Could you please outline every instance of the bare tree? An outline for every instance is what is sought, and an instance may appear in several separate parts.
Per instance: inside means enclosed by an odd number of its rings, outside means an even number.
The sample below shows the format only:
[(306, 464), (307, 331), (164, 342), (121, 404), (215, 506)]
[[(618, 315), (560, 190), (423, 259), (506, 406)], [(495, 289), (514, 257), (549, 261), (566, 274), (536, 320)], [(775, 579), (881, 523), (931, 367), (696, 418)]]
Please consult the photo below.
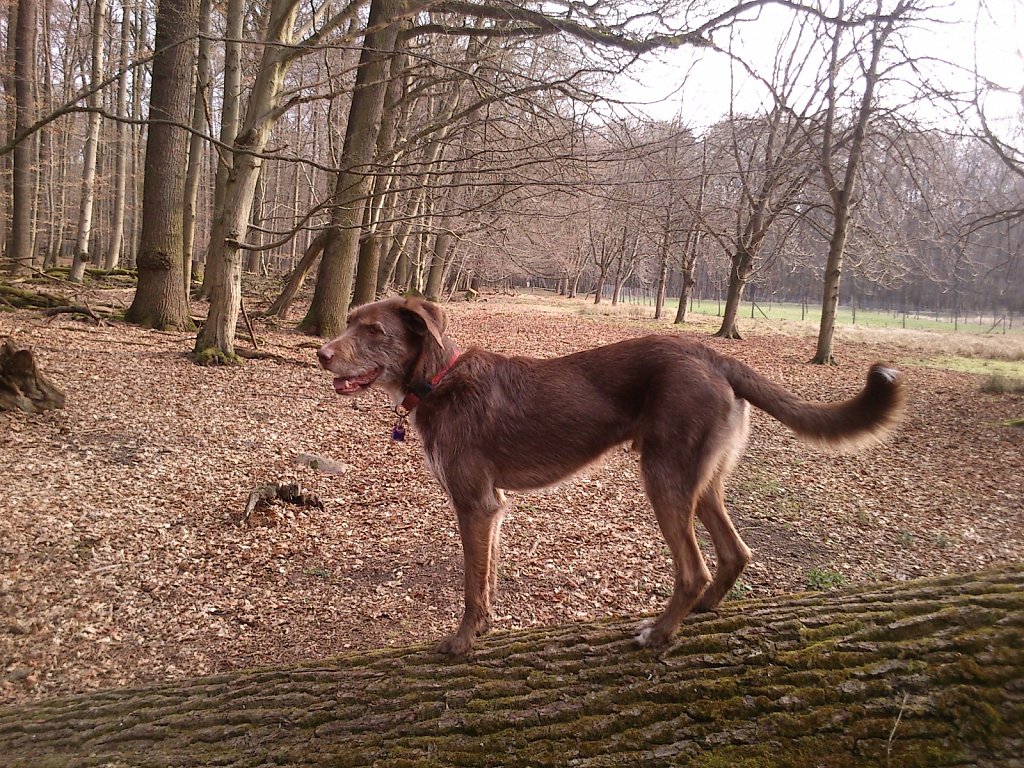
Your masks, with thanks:
[(156, 18), (156, 37), (143, 195), (142, 229), (138, 261), (138, 284), (133, 301), (126, 314), (126, 319), (135, 323), (160, 329), (184, 329), (192, 326), (183, 279), (183, 246), (184, 190), (189, 139), (181, 126), (188, 125), (192, 100), (194, 45), (198, 31), (199, 0), (163, 0), (159, 5)]
[[(711, 229), (712, 235), (729, 251), (730, 269), (723, 320), (716, 337), (740, 339), (737, 317), (744, 291), (758, 264), (762, 249), (773, 226), (783, 217), (791, 218), (800, 215), (799, 195), (813, 172), (813, 165), (807, 151), (809, 144), (808, 127), (803, 119), (777, 104), (763, 119), (732, 119), (727, 127), (726, 146), (717, 150), (726, 153), (731, 167), (724, 179), (738, 187), (738, 199), (731, 235)], [(711, 187), (710, 193), (721, 200), (730, 190), (720, 182)]]
[(351, 296), (364, 210), (372, 179), (365, 171), (373, 162), (386, 92), (390, 57), (394, 53), (399, 25), (398, 19), (404, 7), (404, 0), (371, 0), (370, 9), (346, 129), (340, 165), (335, 187), (331, 223), (337, 234), (329, 240), (321, 258), (316, 287), (311, 305), (299, 328), (305, 332), (318, 335), (334, 335), (343, 331)]
[(192, 110), (191, 126), (193, 131), (190, 140), (186, 177), (183, 228), (183, 282), (187, 293), (191, 288), (197, 220), (197, 208), (202, 167), (203, 144), (203, 131), (207, 124), (207, 102), (210, 90), (210, 66), (211, 44), (209, 37), (210, 29), (211, 0), (200, 0), (198, 54), (196, 69), (196, 85)]
[(84, 155), (78, 226), (73, 262), (69, 277), (73, 281), (79, 282), (83, 279), (86, 263), (90, 261), (89, 247), (92, 231), (96, 186), (97, 156), (101, 117), (99, 111), (102, 94), (98, 87), (104, 75), (105, 45), (107, 6), (106, 0), (94, 0), (92, 27), (92, 47), (90, 80), (92, 90), (87, 100), (90, 109)]
[[(824, 276), (821, 320), (815, 354), (811, 361), (820, 364), (834, 364), (833, 342), (844, 256), (855, 199), (857, 180), (872, 119), (877, 109), (876, 92), (883, 74), (883, 55), (895, 31), (910, 21), (920, 8), (920, 0), (899, 0), (887, 11), (883, 0), (874, 0), (874, 13), (867, 23), (866, 34), (847, 55), (860, 64), (858, 81), (861, 88), (859, 103), (848, 125), (844, 126), (840, 113), (841, 103), (851, 95), (840, 86), (844, 41), (849, 33), (845, 24), (826, 27), (825, 35), (832, 35), (826, 82), (825, 111), (821, 133), (820, 168), (830, 200), (833, 221)], [(840, 0), (838, 17), (843, 18), (846, 11), (844, 1)]]
[(12, 168), (13, 190), (11, 208), (11, 235), (7, 243), (7, 265), (10, 272), (17, 275), (28, 272), (33, 262), (32, 244), (34, 227), (32, 212), (37, 176), (34, 160), (33, 137), (25, 134), (35, 119), (36, 103), (34, 88), (36, 65), (35, 49), (36, 11), (36, 0), (18, 0), (14, 28), (14, 56), (15, 134), (21, 138), (14, 147)]
[(117, 122), (114, 149), (115, 160), (113, 213), (109, 239), (104, 261), (104, 268), (108, 270), (114, 269), (119, 264), (124, 236), (125, 214), (127, 184), (128, 154), (130, 150), (129, 137), (129, 126), (127, 120), (128, 90), (128, 63), (130, 39), (130, 26), (128, 9), (123, 7), (120, 31), (120, 45), (118, 53), (118, 66), (119, 70), (116, 109), (117, 116), (121, 119)]

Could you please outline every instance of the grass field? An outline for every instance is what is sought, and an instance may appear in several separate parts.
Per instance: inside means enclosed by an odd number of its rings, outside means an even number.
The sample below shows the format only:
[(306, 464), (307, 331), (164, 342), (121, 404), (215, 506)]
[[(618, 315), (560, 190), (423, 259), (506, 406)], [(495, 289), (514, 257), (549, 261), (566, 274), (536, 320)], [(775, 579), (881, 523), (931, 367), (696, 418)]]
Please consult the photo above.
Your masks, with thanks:
[[(1001, 329), (991, 330), (991, 321), (981, 325), (960, 323), (958, 329), (950, 322), (909, 315), (904, 328), (903, 318), (884, 313), (859, 310), (854, 325), (850, 308), (842, 308), (836, 330), (838, 342), (876, 343), (896, 346), (904, 352), (896, 362), (1024, 381), (1024, 325), (1005, 332)], [(669, 327), (675, 316), (677, 302), (666, 303), (663, 319), (655, 324), (653, 320), (654, 308), (648, 303), (621, 302), (613, 307), (609, 300), (595, 306), (591, 298), (568, 300), (550, 293), (536, 292), (524, 300), (553, 312), (577, 314), (586, 317), (615, 317), (650, 323), (653, 330)], [(769, 334), (797, 337), (817, 336), (820, 312), (803, 312), (799, 304), (774, 304), (750, 315), (750, 302), (745, 302), (739, 318), (741, 333), (752, 336)], [(720, 322), (718, 302), (693, 302), (693, 309), (687, 313), (686, 327), (703, 332), (714, 333)]]
[[(911, 313), (905, 315), (873, 310), (857, 309), (855, 319), (852, 307), (840, 306), (836, 322), (841, 325), (861, 325), (883, 328), (893, 328), (972, 333), (980, 332), (1000, 334), (1004, 332), (1003, 326), (990, 316), (975, 316), (960, 318), (956, 324), (950, 316), (935, 316), (931, 314)], [(758, 319), (811, 322), (817, 325), (820, 321), (820, 308), (816, 306), (803, 307), (798, 304), (787, 303), (757, 304), (752, 307), (749, 301), (743, 304), (740, 314), (741, 320)], [(716, 301), (694, 301), (691, 305), (691, 311), (702, 315), (720, 317), (724, 304)], [(672, 300), (665, 303), (674, 315), (678, 304), (678, 300)], [(1024, 334), (1024, 321), (1008, 332)]]

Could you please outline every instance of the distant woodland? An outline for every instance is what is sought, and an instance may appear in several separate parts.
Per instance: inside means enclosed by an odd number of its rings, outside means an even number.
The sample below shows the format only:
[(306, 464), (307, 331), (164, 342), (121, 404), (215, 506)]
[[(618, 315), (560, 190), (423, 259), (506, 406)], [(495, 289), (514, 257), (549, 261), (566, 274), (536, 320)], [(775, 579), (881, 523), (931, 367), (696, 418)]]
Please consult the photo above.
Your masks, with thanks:
[[(751, 295), (821, 307), (816, 362), (829, 363), (838, 305), (987, 317), (994, 326), (1012, 327), (1023, 311), (1024, 144), (1019, 113), (994, 112), (997, 97), (1021, 97), (1012, 84), (995, 82), (939, 40), (940, 6), (928, 0), (677, 1), (339, 0), (138, 0), (11, 0), (2, 7), (4, 127), (0, 193), (0, 248), (7, 282), (26, 282), (42, 276), (80, 282), (90, 270), (131, 269), (138, 282), (127, 320), (156, 328), (191, 328), (190, 301), (210, 301), (195, 347), (206, 362), (233, 361), (243, 272), (280, 277), (281, 293), (268, 312), (286, 317), (300, 287), (313, 287), (313, 298), (298, 328), (327, 336), (342, 328), (349, 307), (399, 289), (436, 299), (528, 284), (600, 302), (641, 295), (681, 323), (692, 295), (723, 302), (721, 336), (739, 336), (739, 302)], [(686, 62), (697, 54), (717, 56), (723, 77), (707, 87), (756, 88), (757, 107), (734, 107), (708, 124), (688, 113), (685, 88), (674, 119), (657, 119), (625, 101), (616, 83), (653, 56)], [(746, 58), (745, 39), (776, 35), (774, 62)], [(964, 17), (999, 21), (1001, 3), (964, 3)], [(784, 27), (760, 20), (768, 10), (788, 14)], [(1023, 69), (1019, 54), (1005, 71)]]

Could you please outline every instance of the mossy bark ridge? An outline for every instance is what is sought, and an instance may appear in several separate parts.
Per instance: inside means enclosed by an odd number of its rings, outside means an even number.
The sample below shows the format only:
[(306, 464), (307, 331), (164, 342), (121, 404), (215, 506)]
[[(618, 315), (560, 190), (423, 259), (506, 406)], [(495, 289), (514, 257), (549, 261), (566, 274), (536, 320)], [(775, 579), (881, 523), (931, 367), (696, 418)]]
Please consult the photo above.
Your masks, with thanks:
[(106, 691), (0, 710), (0, 749), (8, 766), (314, 766), (531, 766), (823, 766), (991, 766), (1024, 766), (1024, 568), (1023, 564), (994, 572), (738, 604), (688, 620), (673, 646), (659, 652), (639, 650), (630, 638), (634, 622), (615, 621), (493, 634), (468, 661), (450, 662), (423, 647), (356, 654), (298, 667), (243, 672), (131, 690)]

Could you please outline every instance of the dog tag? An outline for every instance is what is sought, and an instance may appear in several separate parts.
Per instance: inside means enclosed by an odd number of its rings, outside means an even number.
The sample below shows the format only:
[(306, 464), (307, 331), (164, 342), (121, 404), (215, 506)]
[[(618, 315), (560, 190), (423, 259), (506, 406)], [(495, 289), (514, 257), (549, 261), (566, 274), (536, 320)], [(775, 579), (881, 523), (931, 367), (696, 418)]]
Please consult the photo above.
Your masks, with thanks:
[(397, 442), (405, 442), (406, 432), (403, 422), (399, 421), (393, 428), (392, 435), (393, 440)]

